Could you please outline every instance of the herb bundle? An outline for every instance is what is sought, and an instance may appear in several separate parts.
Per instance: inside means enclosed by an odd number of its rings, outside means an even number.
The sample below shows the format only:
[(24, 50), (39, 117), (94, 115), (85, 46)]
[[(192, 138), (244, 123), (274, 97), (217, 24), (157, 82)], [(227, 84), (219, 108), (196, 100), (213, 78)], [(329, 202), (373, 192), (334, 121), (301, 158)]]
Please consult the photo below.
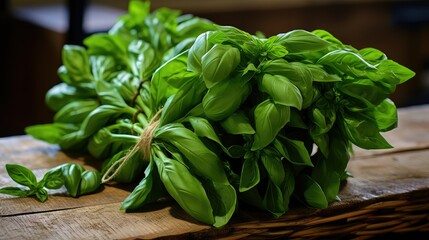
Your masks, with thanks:
[[(161, 8), (150, 15), (148, 2), (131, 1), (128, 15), (122, 17), (109, 33), (93, 35), (84, 40), (86, 48), (66, 45), (63, 50), (63, 65), (58, 69), (62, 82), (47, 93), (47, 103), (56, 113), (53, 123), (28, 127), (26, 132), (36, 138), (60, 145), (63, 150), (86, 152), (103, 161), (102, 178), (97, 174), (90, 175), (99, 184), (113, 179), (118, 182), (140, 182), (123, 202), (121, 208), (130, 212), (169, 194), (188, 214), (200, 221), (218, 227), (226, 224), (237, 209), (239, 200), (268, 211), (278, 217), (287, 211), (291, 200), (295, 199), (305, 205), (316, 208), (326, 208), (330, 202), (337, 201), (341, 181), (347, 178), (346, 168), (354, 145), (366, 149), (379, 149), (392, 147), (380, 134), (397, 126), (397, 114), (395, 104), (387, 98), (397, 87), (414, 76), (414, 72), (387, 58), (385, 54), (374, 48), (357, 49), (343, 43), (324, 30), (307, 31), (296, 30), (269, 37), (255, 36), (233, 27), (215, 25), (206, 20), (190, 16), (180, 16), (179, 12)], [(79, 179), (65, 184), (72, 197), (91, 192), (78, 188), (85, 171), (79, 168)], [(59, 179), (67, 179), (71, 173), (63, 165)], [(4, 187), (0, 193), (8, 193)], [(96, 190), (92, 183), (90, 190)]]

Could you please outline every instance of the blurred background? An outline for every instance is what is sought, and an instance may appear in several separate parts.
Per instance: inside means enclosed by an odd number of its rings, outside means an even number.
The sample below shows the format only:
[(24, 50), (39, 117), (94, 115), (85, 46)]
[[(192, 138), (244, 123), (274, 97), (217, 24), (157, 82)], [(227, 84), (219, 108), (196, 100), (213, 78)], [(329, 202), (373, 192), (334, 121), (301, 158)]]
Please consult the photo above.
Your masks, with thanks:
[[(251, 33), (261, 31), (267, 36), (296, 29), (312, 30), (317, 29), (324, 29), (330, 32), (344, 43), (349, 44), (357, 48), (372, 47), (380, 49), (391, 59), (415, 71), (417, 76), (399, 87), (391, 97), (398, 107), (402, 107), (429, 103), (429, 1), (369, 0), (191, 0), (152, 0), (152, 8), (166, 7), (179, 9), (183, 12), (206, 18), (223, 25), (231, 25)], [(1, 49), (0, 80), (0, 136), (22, 135), (27, 125), (52, 122), (53, 114), (45, 105), (44, 96), (48, 89), (60, 81), (56, 73), (61, 63), (61, 50), (64, 43), (80, 44), (84, 37), (92, 33), (107, 31), (115, 23), (116, 19), (127, 11), (128, 1), (108, 0), (36, 0), (0, 0)]]

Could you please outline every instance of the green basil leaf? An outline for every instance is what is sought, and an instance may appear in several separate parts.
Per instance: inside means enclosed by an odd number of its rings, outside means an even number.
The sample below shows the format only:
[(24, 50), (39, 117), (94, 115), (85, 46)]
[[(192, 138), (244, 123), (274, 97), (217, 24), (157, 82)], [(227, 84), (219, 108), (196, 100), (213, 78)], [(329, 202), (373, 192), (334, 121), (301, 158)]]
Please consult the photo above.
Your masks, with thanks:
[(231, 26), (224, 26), (216, 25), (218, 30), (209, 36), (209, 41), (215, 44), (220, 44), (225, 43), (230, 44), (235, 47), (243, 51), (246, 56), (250, 58), (258, 57), (261, 43), (260, 39), (255, 38), (250, 34), (246, 32)]
[(98, 101), (94, 99), (84, 99), (80, 100), (76, 100), (69, 103), (60, 109), (54, 116), (54, 122), (57, 123), (65, 123), (80, 124), (85, 118), (88, 114), (100, 105)]
[(45, 102), (49, 108), (56, 112), (66, 105), (70, 103), (79, 99), (85, 99), (89, 98), (96, 97), (96, 93), (94, 87), (88, 89), (84, 88), (79, 88), (69, 85), (65, 83), (59, 83), (48, 90), (45, 96)]
[(235, 190), (233, 186), (229, 184), (220, 184), (211, 182), (209, 183), (203, 184), (210, 202), (213, 209), (214, 220), (213, 227), (220, 227), (225, 225), (228, 223), (236, 209), (237, 203), (237, 198)]
[(238, 135), (243, 134), (253, 134), (256, 132), (255, 131), (251, 124), (249, 119), (245, 114), (243, 111), (239, 111), (232, 114), (220, 123), (222, 127), (227, 133), (232, 134)]
[[(152, 110), (156, 111), (158, 106), (163, 105), (166, 100), (173, 94), (177, 92), (177, 88), (183, 85), (184, 82), (189, 81), (189, 78), (182, 79), (176, 76), (181, 76), (187, 72), (187, 56), (185, 51), (184, 53), (180, 54), (166, 62), (157, 69), (153, 74), (151, 82), (150, 93), (151, 98), (152, 102)], [(173, 79), (170, 82), (170, 78)]]
[(243, 79), (237, 76), (229, 79), (212, 87), (208, 91), (205, 95), (202, 101), (204, 111), (208, 119), (216, 121), (222, 120), (226, 118), (235, 112), (247, 98), (251, 91), (251, 85)]
[(188, 214), (200, 221), (207, 224), (214, 224), (213, 210), (206, 193), (200, 181), (196, 177), (192, 175), (188, 168), (182, 163), (166, 157), (164, 156), (153, 157), (158, 169), (159, 175), (167, 191)]
[(382, 61), (387, 59), (387, 57), (384, 53), (377, 49), (373, 48), (365, 48), (358, 51), (359, 55), (365, 60), (371, 63), (372, 64), (376, 64)]
[(283, 164), (279, 156), (276, 156), (276, 154), (269, 153), (269, 151), (265, 150), (266, 151), (262, 151), (261, 157), (261, 161), (268, 174), (269, 177), (273, 184), (277, 186), (281, 186), (285, 178), (285, 172), (283, 166)]
[(374, 108), (374, 117), (378, 127), (379, 131), (384, 132), (389, 131), (397, 127), (398, 121), (397, 111), (394, 102), (389, 99), (386, 99)]
[(209, 179), (214, 182), (224, 183), (228, 182), (224, 168), (222, 163), (218, 156), (206, 147), (202, 141), (197, 136), (197, 135), (190, 130), (186, 128), (181, 124), (169, 124), (158, 128), (154, 138), (168, 142), (175, 146), (189, 162), (190, 167), (195, 174)]
[(57, 167), (50, 170), (46, 173), (41, 181), (42, 185), (43, 186), (49, 189), (57, 189), (63, 186), (64, 184), (64, 182), (61, 168)]
[(115, 75), (115, 73), (118, 69), (119, 66), (116, 65), (115, 62), (114, 58), (110, 56), (103, 56), (99, 55), (95, 56), (94, 55), (89, 57), (90, 62), (91, 72), (95, 81), (105, 81), (109, 82)]
[(96, 84), (96, 89), (98, 97), (99, 101), (100, 100), (101, 104), (115, 106), (123, 108), (127, 107), (127, 105), (122, 97), (119, 93), (113, 86), (113, 85), (104, 81), (98, 81)]
[(121, 204), (121, 209), (128, 210), (136, 210), (140, 208), (144, 205), (148, 203), (154, 202), (160, 198), (164, 194), (165, 190), (160, 179), (156, 165), (152, 160), (150, 162), (145, 171), (145, 176), (140, 182)]
[(314, 133), (310, 128), (310, 135), (312, 139), (317, 146), (319, 152), (320, 151), (324, 156), (328, 156), (329, 154), (329, 142), (330, 138), (328, 134), (326, 133), (322, 134)]
[(71, 85), (79, 86), (79, 83), (92, 81), (92, 76), (90, 70), (89, 58), (85, 48), (77, 45), (67, 45), (67, 44), (63, 46), (62, 53), (62, 61), (67, 70), (68, 73), (71, 78), (69, 82), (65, 82)]
[(201, 64), (202, 58), (213, 46), (213, 44), (208, 40), (210, 35), (213, 33), (211, 32), (205, 32), (198, 36), (195, 41), (191, 48), (189, 49), (188, 58), (188, 62), (187, 69), (195, 72), (200, 73), (202, 72), (202, 68)]
[(36, 195), (36, 196), (41, 202), (45, 202), (46, 201), (48, 197), (48, 193), (47, 190), (43, 189), (38, 189), (35, 195)]
[(256, 186), (259, 183), (260, 179), (260, 173), (257, 158), (251, 158), (247, 158), (244, 160), (241, 172), (240, 180), (239, 189), (240, 192), (244, 192), (249, 190)]
[(45, 141), (46, 142), (53, 144), (58, 144), (62, 141), (64, 136), (70, 133), (75, 132), (79, 130), (79, 127), (74, 124), (64, 123), (51, 123), (49, 124), (41, 124), (29, 126), (25, 128), (25, 132), (33, 137), (33, 138)]
[(302, 192), (303, 198), (307, 204), (311, 207), (318, 208), (324, 208), (328, 207), (328, 202), (324, 193), (320, 185), (309, 176), (308, 175), (304, 175), (299, 178), (299, 185)]
[(6, 169), (9, 176), (17, 183), (30, 188), (31, 189), (35, 188), (37, 185), (37, 181), (36, 177), (33, 172), (29, 169), (23, 166), (16, 164), (6, 164)]
[(320, 58), (317, 63), (326, 66), (332, 67), (340, 73), (344, 73), (350, 76), (359, 77), (366, 77), (368, 73), (372, 71), (375, 72), (377, 71), (377, 68), (373, 65), (364, 60), (361, 56), (356, 53), (345, 50), (336, 50), (328, 53)]
[(313, 180), (314, 180), (319, 184), (323, 191), (325, 195), (327, 201), (330, 202), (337, 200), (337, 195), (339, 191), (340, 187), (340, 183), (341, 181), (340, 176), (331, 166), (328, 162), (331, 161), (335, 161), (331, 153), (329, 160), (323, 157), (324, 156), (319, 157), (314, 168), (312, 170), (311, 176)]
[(194, 130), (195, 134), (200, 137), (205, 137), (217, 143), (227, 152), (226, 148), (224, 147), (219, 138), (215, 130), (208, 120), (204, 118), (198, 117), (189, 117), (188, 120)]
[(345, 111), (342, 116), (342, 126), (345, 132), (351, 141), (357, 146), (364, 149), (379, 149), (392, 148), (392, 146), (380, 135), (376, 121), (371, 117), (362, 113), (353, 113), (353, 116)]
[(392, 60), (382, 60), (377, 66), (377, 71), (375, 72), (370, 72), (368, 73), (368, 77), (376, 81), (384, 82), (388, 84), (393, 85), (401, 84), (409, 80), (410, 79), (415, 76), (415, 72), (414, 72), (406, 67), (401, 65), (397, 63)]
[(260, 91), (268, 93), (272, 98), (275, 104), (279, 104), (281, 105), (294, 107), (301, 110), (303, 101), (303, 99), (299, 89), (287, 78), (281, 75), (276, 75), (264, 74), (259, 87)]
[[(312, 68), (310, 68), (311, 65), (298, 62), (288, 62), (283, 59), (277, 59), (272, 61), (268, 61), (262, 65), (262, 72), (268, 73), (275, 76), (280, 75), (285, 78), (299, 89), (301, 97), (302, 107), (305, 108), (309, 106), (313, 97), (313, 87), (312, 85), (314, 80), (322, 78), (326, 73), (323, 76), (320, 72), (314, 73)], [(289, 93), (285, 94), (289, 96)], [(278, 86), (272, 86), (275, 87), (280, 87)]]
[(276, 217), (280, 217), (284, 214), (286, 210), (283, 204), (283, 194), (280, 188), (270, 179), (268, 182), (268, 186), (263, 199), (262, 198), (262, 203), (266, 210), (267, 210), (271, 213)]
[(81, 175), (81, 179), (79, 187), (79, 195), (82, 195), (91, 193), (95, 191), (100, 187), (101, 183), (101, 175), (98, 171), (88, 170), (84, 170)]
[(64, 184), (69, 193), (72, 197), (76, 197), (79, 196), (79, 188), (82, 177), (81, 175), (84, 170), (85, 169), (81, 166), (77, 164), (66, 163), (61, 166), (64, 182)]
[(199, 77), (194, 77), (196, 78), (191, 79), (184, 83), (177, 93), (171, 96), (166, 103), (163, 109), (160, 120), (162, 126), (163, 125), (174, 122), (176, 120), (184, 116), (192, 109), (200, 103), (206, 90), (204, 83), (200, 81)]
[(332, 82), (337, 82), (342, 81), (342, 78), (337, 75), (333, 74), (329, 74), (321, 65), (311, 64), (306, 64), (307, 69), (310, 73), (311, 75), (312, 81), (317, 82), (325, 82), (323, 83)]
[(114, 57), (116, 61), (125, 65), (129, 65), (129, 61), (127, 55), (127, 49), (128, 43), (124, 41), (119, 37), (121, 36), (105, 33), (95, 33), (85, 38), (83, 42), (86, 47), (87, 45), (87, 51), (89, 55), (101, 55), (110, 56)]
[(288, 51), (285, 46), (279, 45), (281, 44), (273, 44), (268, 51), (268, 52), (267, 56), (271, 59), (274, 59), (281, 58), (288, 54)]
[(265, 147), (271, 143), (275, 138), (280, 130), (289, 122), (290, 118), (290, 107), (280, 105), (273, 103), (269, 98), (261, 103), (257, 106), (254, 112), (254, 118), (256, 128), (256, 132), (253, 143), (251, 149), (253, 151), (259, 150)]
[(80, 127), (79, 134), (81, 138), (87, 138), (95, 133), (113, 119), (117, 118), (121, 114), (127, 113), (132, 116), (135, 110), (134, 110), (129, 107), (125, 108), (111, 105), (101, 105), (93, 110), (84, 120)]
[(339, 90), (348, 95), (358, 99), (370, 105), (377, 105), (381, 103), (390, 93), (385, 91), (379, 87), (376, 83), (371, 80), (367, 79), (352, 79), (345, 81), (343, 81), (335, 86), (339, 89)]
[(0, 194), (5, 194), (20, 197), (25, 197), (29, 196), (28, 193), (30, 191), (17, 187), (2, 187), (4, 188), (0, 188)]
[[(145, 166), (145, 162), (144, 161), (141, 153), (139, 152), (134, 152), (136, 153), (132, 154), (128, 160), (119, 171), (114, 178), (116, 182), (123, 183), (130, 183), (134, 181), (139, 177), (143, 170)], [(117, 153), (103, 166), (103, 173), (113, 164), (121, 158), (126, 156), (130, 150), (128, 149), (129, 150), (124, 150)], [(127, 147), (130, 148), (132, 147)]]
[(277, 35), (279, 37), (278, 42), (285, 46), (287, 51), (290, 53), (299, 53), (303, 52), (316, 51), (324, 49), (330, 46), (329, 42), (326, 41), (314, 34), (310, 32), (303, 30), (294, 30), (289, 32)]
[(291, 168), (287, 167), (284, 167), (285, 172), (285, 176), (284, 183), (281, 187), (281, 191), (283, 192), (283, 206), (285, 209), (285, 211), (288, 210), (290, 199), (295, 189), (295, 179), (294, 172)]
[(66, 151), (81, 152), (81, 153), (85, 152), (85, 150), (87, 143), (87, 137), (83, 136), (81, 131), (77, 131), (66, 134), (60, 140), (59, 145), (61, 149)]
[(273, 145), (276, 149), (276, 150), (280, 152), (282, 156), (286, 159), (291, 163), (295, 165), (301, 165), (313, 167), (313, 164), (310, 157), (310, 154), (305, 146), (304, 142), (297, 140), (289, 139), (285, 137), (284, 137), (280, 139), (282, 140), (277, 140), (277, 139), (273, 141)]
[(308, 115), (310, 119), (310, 128), (311, 126), (310, 133), (313, 135), (320, 135), (328, 132), (333, 126), (336, 120), (336, 108), (331, 101), (325, 98), (321, 97), (311, 106), (308, 112)]
[(216, 44), (205, 54), (203, 55), (201, 63), (203, 78), (207, 88), (211, 88), (216, 84), (228, 77), (237, 66), (240, 62), (240, 54), (239, 50), (235, 48), (228, 45)]
[(144, 41), (139, 39), (140, 40), (135, 40), (130, 43), (128, 47), (128, 50), (130, 54), (129, 58), (131, 61), (133, 71), (138, 78), (142, 80), (149, 80), (154, 72), (159, 66), (161, 62), (160, 58), (155, 50), (150, 43)]
[(325, 30), (319, 29), (315, 29), (317, 30), (312, 31), (313, 34), (317, 36), (330, 43), (332, 45), (329, 47), (336, 49), (340, 48), (344, 48), (344, 46), (341, 41), (336, 38), (330, 33)]

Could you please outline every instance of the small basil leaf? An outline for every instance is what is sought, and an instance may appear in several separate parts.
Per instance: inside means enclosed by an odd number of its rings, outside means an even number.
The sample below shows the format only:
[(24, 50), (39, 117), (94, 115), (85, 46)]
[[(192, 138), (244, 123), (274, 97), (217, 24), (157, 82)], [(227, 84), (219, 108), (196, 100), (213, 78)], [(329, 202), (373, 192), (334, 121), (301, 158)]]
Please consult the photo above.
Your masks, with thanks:
[(35, 195), (36, 195), (37, 199), (38, 199), (42, 202), (45, 202), (46, 201), (48, 197), (48, 193), (47, 190), (46, 190), (42, 188), (43, 189), (38, 189), (38, 190)]
[(82, 195), (94, 192), (95, 191), (100, 187), (101, 183), (101, 174), (97, 171), (89, 170), (87, 170), (83, 172), (82, 171), (81, 178), (79, 189), (79, 195)]
[(251, 85), (243, 79), (237, 76), (229, 78), (223, 82), (216, 85), (209, 89), (202, 101), (204, 111), (206, 115), (210, 120), (219, 121), (224, 119), (229, 116), (236, 111), (247, 98), (251, 91)]
[(41, 181), (43, 184), (43, 186), (49, 189), (57, 189), (63, 186), (64, 185), (64, 181), (61, 168), (57, 168), (59, 167), (55, 168), (50, 170), (46, 173)]
[(310, 154), (305, 146), (304, 142), (297, 140), (290, 139), (283, 137), (285, 138), (281, 138), (281, 141), (277, 140), (276, 139), (273, 143), (274, 147), (281, 153), (283, 157), (287, 159), (290, 163), (297, 165), (303, 165), (313, 167), (313, 164), (310, 157)]
[(212, 32), (205, 32), (197, 37), (197, 38), (192, 46), (189, 50), (188, 57), (188, 63), (187, 68), (188, 70), (200, 73), (202, 72), (202, 68), (201, 64), (202, 58), (213, 46), (213, 45), (209, 40), (208, 42), (209, 37)]
[(269, 98), (263, 102), (259, 104), (256, 108), (254, 112), (254, 116), (256, 129), (256, 133), (254, 139), (251, 150), (253, 151), (261, 149), (270, 144), (275, 138), (280, 130), (289, 122), (290, 118), (290, 107), (280, 105), (273, 103)]
[(66, 163), (68, 164), (63, 164), (61, 167), (64, 180), (65, 187), (66, 187), (69, 193), (72, 197), (76, 197), (79, 196), (79, 188), (82, 177), (81, 175), (84, 170), (82, 166), (76, 164)]
[(261, 161), (269, 176), (269, 177), (273, 184), (277, 186), (281, 186), (285, 178), (285, 172), (283, 166), (283, 164), (279, 156), (277, 156), (274, 154), (270, 154), (270, 152), (266, 150), (262, 152), (261, 157)]
[(49, 123), (47, 124), (40, 124), (29, 126), (25, 128), (25, 132), (33, 137), (33, 138), (45, 141), (52, 144), (58, 144), (62, 141), (64, 136), (70, 133), (71, 133), (75, 132), (79, 130), (78, 126), (74, 124), (64, 123)]
[(379, 131), (384, 132), (389, 131), (397, 127), (398, 121), (397, 111), (394, 102), (389, 99), (385, 99), (385, 100), (374, 108), (374, 117), (378, 127)]
[(277, 35), (279, 36), (278, 42), (285, 46), (287, 51), (290, 53), (299, 53), (303, 52), (316, 51), (324, 49), (330, 46), (330, 43), (324, 40), (318, 36), (310, 32), (303, 30), (297, 29), (299, 30), (294, 30), (289, 32)]
[(294, 107), (301, 111), (303, 99), (299, 89), (287, 78), (281, 75), (276, 75), (264, 74), (259, 87), (260, 91), (268, 93), (272, 98), (275, 104), (279, 104), (281, 105)]
[(165, 190), (160, 179), (156, 165), (152, 160), (150, 162), (145, 171), (145, 176), (140, 182), (121, 204), (121, 209), (128, 210), (135, 210), (141, 208), (145, 204), (153, 202), (157, 200), (164, 194)]
[(364, 149), (381, 149), (392, 148), (392, 146), (386, 141), (382, 135), (380, 135), (376, 121), (370, 116), (363, 113), (353, 113), (353, 115), (346, 112), (344, 112), (342, 116), (342, 126), (345, 132), (351, 141), (357, 146)]
[(14, 196), (22, 197), (26, 197), (30, 195), (28, 195), (28, 190), (23, 189), (18, 187), (2, 187), (4, 188), (0, 188), (0, 193), (2, 194), (6, 194)]
[(207, 178), (214, 182), (227, 183), (228, 181), (222, 162), (217, 155), (205, 146), (195, 133), (185, 127), (181, 124), (176, 123), (174, 124), (168, 124), (159, 128), (158, 129), (154, 138), (168, 142), (175, 146), (183, 155), (188, 160), (190, 168), (192, 168), (194, 174)]
[(36, 177), (33, 172), (29, 169), (23, 166), (16, 164), (6, 164), (6, 169), (8, 173), (9, 176), (17, 183), (30, 188), (35, 188), (37, 185), (37, 181)]
[(242, 167), (240, 179), (239, 190), (240, 192), (244, 192), (254, 187), (259, 183), (260, 179), (260, 173), (257, 158), (249, 158), (245, 159)]
[(322, 189), (318, 183), (309, 176), (308, 175), (304, 175), (299, 178), (299, 186), (302, 192), (303, 196), (303, 198), (307, 204), (311, 207), (318, 208), (324, 208), (328, 207), (328, 202), (324, 193)]
[(271, 179), (268, 182), (268, 186), (265, 193), (263, 200), (262, 198), (262, 203), (266, 209), (276, 217), (280, 217), (284, 214), (286, 210), (284, 205), (283, 204), (283, 194), (281, 190), (277, 185), (273, 183)]
[(202, 69), (203, 79), (208, 89), (212, 87), (219, 82), (223, 80), (236, 68), (240, 61), (240, 53), (238, 49), (228, 45), (216, 44), (202, 57), (201, 65)]
[(240, 134), (253, 134), (256, 132), (255, 131), (250, 122), (250, 121), (244, 112), (240, 111), (235, 113), (234, 113), (228, 117), (220, 123), (222, 127), (227, 133), (239, 135)]
[(166, 157), (167, 156), (152, 157), (156, 163), (160, 178), (168, 192), (187, 213), (196, 219), (207, 224), (214, 224), (213, 210), (206, 193), (201, 183), (190, 171), (183, 163)]

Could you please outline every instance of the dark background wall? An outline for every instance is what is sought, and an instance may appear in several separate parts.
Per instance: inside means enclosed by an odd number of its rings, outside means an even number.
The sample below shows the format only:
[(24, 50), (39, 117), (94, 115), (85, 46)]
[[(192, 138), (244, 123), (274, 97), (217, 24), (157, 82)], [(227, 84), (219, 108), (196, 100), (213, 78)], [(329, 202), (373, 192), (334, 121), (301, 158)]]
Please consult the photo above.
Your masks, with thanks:
[[(317, 29), (325, 29), (344, 42), (357, 48), (374, 47), (386, 53), (388, 57), (414, 70), (417, 74), (415, 78), (399, 87), (391, 97), (399, 107), (428, 103), (429, 81), (428, 77), (429, 49), (429, 2), (422, 1), (318, 0), (292, 0), (288, 1), (278, 0), (257, 1), (253, 0), (215, 0), (211, 1), (193, 0), (180, 1), (168, 0), (152, 1), (152, 7), (156, 8), (164, 6), (180, 9), (184, 12), (207, 18), (221, 25), (232, 25), (252, 33), (260, 31), (268, 36), (296, 29), (312, 30)], [(56, 72), (61, 63), (61, 49), (64, 43), (69, 42), (72, 38), (79, 39), (92, 32), (108, 30), (115, 21), (127, 8), (127, 1), (86, 1), (84, 28), (81, 36), (69, 36), (68, 29), (73, 22), (69, 22), (69, 2), (49, 0), (34, 1), (26, 0), (2, 1), (0, 26), (3, 32), (0, 36), (2, 64), (0, 68), (0, 108), (2, 112), (0, 116), (0, 136), (4, 136), (24, 134), (25, 126), (40, 123), (52, 122), (53, 113), (44, 105), (44, 95), (49, 88), (59, 82)], [(75, 25), (79, 24), (79, 20), (73, 20)]]

